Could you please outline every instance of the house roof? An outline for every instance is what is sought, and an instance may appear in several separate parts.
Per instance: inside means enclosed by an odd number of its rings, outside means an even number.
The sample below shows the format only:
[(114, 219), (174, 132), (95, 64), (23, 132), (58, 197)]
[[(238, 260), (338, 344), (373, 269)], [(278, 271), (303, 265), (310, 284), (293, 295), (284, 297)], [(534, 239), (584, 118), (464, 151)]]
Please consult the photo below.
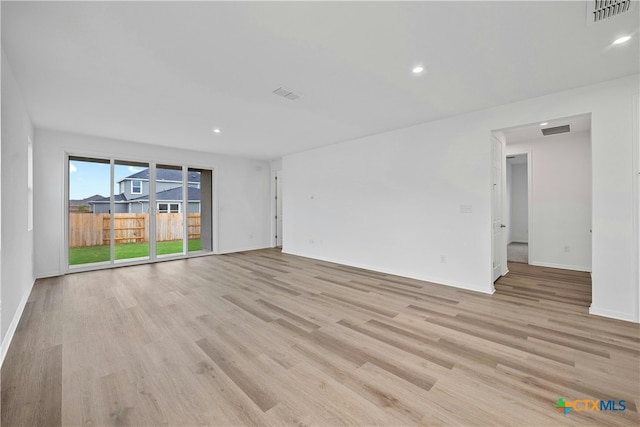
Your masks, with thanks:
[[(169, 181), (182, 182), (182, 170), (177, 170), (165, 169), (158, 168), (156, 171), (156, 181)], [(120, 181), (135, 179), (149, 179), (149, 168), (143, 170), (129, 176)], [(200, 174), (196, 172), (189, 172), (188, 177), (189, 182), (200, 182)]]
[[(162, 191), (156, 193), (156, 201), (182, 201), (182, 186)], [(115, 202), (138, 202), (149, 201), (149, 196), (145, 195), (130, 199), (127, 199), (123, 192), (114, 196)], [(188, 201), (200, 201), (200, 189), (192, 187), (188, 187)], [(107, 203), (110, 201), (109, 197), (97, 196), (98, 197), (88, 202), (91, 203)]]
[[(182, 191), (183, 187), (177, 187), (156, 193), (156, 201), (182, 201)], [(188, 187), (188, 201), (200, 201), (200, 189), (191, 187)], [(144, 195), (130, 200), (133, 201), (148, 201), (150, 196)]]
[[(89, 203), (103, 203), (107, 202), (107, 204), (110, 200), (110, 197), (106, 196), (107, 197), (103, 196), (95, 195), (97, 196), (92, 196), (92, 200), (89, 200)], [(123, 192), (114, 196), (114, 201), (119, 202), (123, 201), (127, 201), (127, 199)]]
[[(78, 199), (69, 200), (69, 206), (79, 206), (84, 205), (90, 202), (104, 199), (104, 196), (102, 196), (98, 194), (91, 196), (80, 200)], [(107, 200), (109, 199), (108, 197)]]

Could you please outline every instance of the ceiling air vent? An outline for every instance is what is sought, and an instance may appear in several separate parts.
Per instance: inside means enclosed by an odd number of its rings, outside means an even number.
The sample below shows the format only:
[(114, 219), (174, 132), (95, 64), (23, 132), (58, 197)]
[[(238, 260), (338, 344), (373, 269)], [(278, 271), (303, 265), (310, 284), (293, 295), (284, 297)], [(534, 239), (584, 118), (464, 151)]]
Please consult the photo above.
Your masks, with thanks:
[(551, 127), (549, 128), (541, 129), (543, 135), (546, 136), (564, 133), (570, 132), (570, 125), (563, 125), (561, 126)]
[(274, 90), (273, 93), (277, 95), (285, 98), (291, 100), (295, 100), (301, 97), (303, 95), (291, 89), (290, 89), (283, 86)]
[(586, 3), (586, 17), (587, 25), (590, 25), (627, 13), (632, 10), (637, 2), (633, 2), (632, 0), (588, 0)]

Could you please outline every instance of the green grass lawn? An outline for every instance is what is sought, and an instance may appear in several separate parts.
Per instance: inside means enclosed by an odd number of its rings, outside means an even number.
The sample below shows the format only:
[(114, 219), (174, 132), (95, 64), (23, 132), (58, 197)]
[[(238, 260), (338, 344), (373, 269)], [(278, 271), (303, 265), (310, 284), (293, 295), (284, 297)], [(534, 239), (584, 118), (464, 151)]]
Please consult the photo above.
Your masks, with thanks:
[[(90, 263), (102, 262), (110, 260), (110, 245), (101, 245), (99, 246), (93, 246), (69, 249), (69, 265), (74, 265)], [(115, 247), (115, 260), (143, 257), (149, 256), (149, 242), (145, 243), (131, 243), (117, 244)], [(175, 240), (171, 241), (157, 242), (157, 255), (173, 254), (182, 252), (182, 240)], [(201, 243), (200, 239), (190, 239), (188, 242), (188, 248), (189, 252), (201, 250)]]

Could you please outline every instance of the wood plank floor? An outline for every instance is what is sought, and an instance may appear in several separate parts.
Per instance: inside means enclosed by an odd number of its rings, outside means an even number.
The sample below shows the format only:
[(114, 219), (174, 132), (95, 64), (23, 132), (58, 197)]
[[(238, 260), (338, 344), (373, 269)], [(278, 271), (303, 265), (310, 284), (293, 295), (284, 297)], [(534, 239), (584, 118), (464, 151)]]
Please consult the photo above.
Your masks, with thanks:
[(500, 278), (495, 284), (496, 291), (501, 295), (508, 295), (537, 302), (546, 301), (553, 301), (580, 306), (588, 308), (591, 304), (591, 275), (587, 272), (565, 270), (543, 267), (531, 266), (523, 263), (508, 262), (509, 274)]
[[(499, 291), (491, 296), (284, 254), (275, 249), (75, 274), (37, 281), (1, 371), (1, 426), (24, 425), (443, 425), (638, 425), (640, 344), (639, 327), (635, 324), (587, 315), (587, 307), (566, 296), (563, 289), (583, 288), (583, 278), (554, 273), (552, 284), (558, 298), (538, 298), (534, 288), (546, 280), (532, 279), (524, 268), (497, 285)], [(626, 411), (572, 411), (565, 415), (553, 408), (560, 396), (567, 401), (582, 399), (626, 400)]]

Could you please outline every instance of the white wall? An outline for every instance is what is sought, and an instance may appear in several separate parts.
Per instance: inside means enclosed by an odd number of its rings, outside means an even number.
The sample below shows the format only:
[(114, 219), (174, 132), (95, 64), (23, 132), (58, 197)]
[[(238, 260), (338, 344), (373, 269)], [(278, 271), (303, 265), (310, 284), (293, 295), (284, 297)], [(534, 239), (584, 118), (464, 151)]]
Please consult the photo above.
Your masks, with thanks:
[(159, 162), (166, 164), (186, 164), (190, 166), (214, 169), (214, 209), (214, 250), (218, 253), (224, 253), (270, 247), (270, 162), (196, 152), (138, 143), (63, 132), (37, 129), (35, 133), (34, 150), (34, 202), (35, 210), (34, 225), (37, 231), (35, 237), (35, 275), (41, 277), (63, 274), (66, 270), (64, 259), (64, 224), (66, 212), (64, 199), (65, 153), (101, 157), (115, 156), (121, 160), (133, 160)]
[[(539, 122), (553, 118), (592, 113), (593, 189), (593, 296), (591, 313), (638, 321), (638, 285), (633, 268), (638, 261), (633, 255), (638, 237), (632, 233), (635, 195), (631, 189), (634, 176), (631, 159), (632, 147), (632, 98), (639, 91), (638, 74), (625, 78), (436, 121), (288, 156), (283, 159), (283, 171), (287, 184), (283, 189), (284, 231), (284, 252), (418, 278), (490, 293), (492, 289), (491, 277), (490, 136), (492, 130)], [(472, 205), (472, 214), (460, 213), (460, 205)]]
[(32, 137), (33, 129), (18, 85), (3, 50), (2, 52), (1, 113), (2, 126), (1, 131), (1, 192), (2, 196), (1, 213), (1, 246), (4, 250), (0, 252), (1, 268), (0, 297), (2, 306), (1, 321), (1, 335), (2, 341), (0, 361), (3, 360), (34, 281), (33, 266), (33, 231), (28, 231), (27, 216), (28, 203), (27, 190), (27, 154), (28, 138)]
[[(472, 120), (459, 122), (453, 130), (449, 119), (288, 156), (283, 159), (283, 173), (287, 182), (283, 189), (284, 233), (283, 248), (286, 252), (492, 293), (490, 264), (490, 214), (489, 171), (490, 159), (489, 130), (478, 131)], [(472, 213), (460, 213), (460, 205), (472, 205)]]
[[(532, 233), (529, 247), (531, 264), (552, 267), (586, 271), (591, 271), (591, 149), (589, 132), (579, 132), (550, 136), (512, 144), (507, 143), (507, 154), (514, 154), (530, 150), (532, 159)], [(513, 174), (517, 173), (514, 165)]]
[[(511, 183), (509, 190), (511, 194), (509, 198), (510, 202), (509, 213), (510, 213), (509, 222), (510, 242), (528, 243), (528, 177), (527, 164), (513, 164), (511, 167)], [(509, 147), (507, 144), (507, 155), (509, 152)]]

